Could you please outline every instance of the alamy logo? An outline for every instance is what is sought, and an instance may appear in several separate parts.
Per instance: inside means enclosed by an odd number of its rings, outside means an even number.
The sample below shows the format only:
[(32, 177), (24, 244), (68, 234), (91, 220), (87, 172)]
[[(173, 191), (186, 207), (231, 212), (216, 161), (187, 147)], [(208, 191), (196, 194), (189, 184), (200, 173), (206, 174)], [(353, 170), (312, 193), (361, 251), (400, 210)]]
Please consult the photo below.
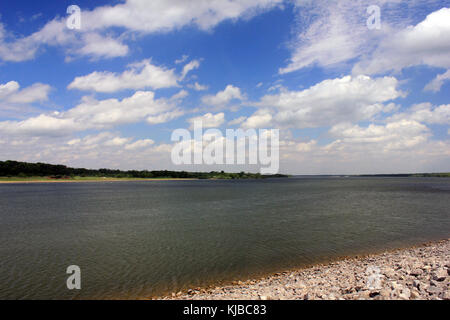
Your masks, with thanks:
[(368, 17), (367, 22), (367, 26), (369, 30), (380, 30), (381, 28), (381, 10), (379, 6), (376, 5), (372, 5), (367, 8), (367, 14), (371, 15)]
[(79, 6), (76, 5), (72, 5), (67, 8), (67, 14), (71, 15), (67, 18), (66, 24), (67, 28), (71, 30), (80, 30), (81, 28), (81, 10)]
[(67, 279), (66, 283), (67, 287), (70, 291), (75, 289), (80, 290), (81, 288), (81, 270), (79, 266), (75, 265), (72, 265), (67, 268), (66, 273), (71, 275)]
[(260, 165), (260, 174), (277, 174), (279, 170), (279, 129), (261, 129), (257, 132), (256, 130), (252, 129), (245, 130), (241, 129), (227, 129), (225, 136), (219, 129), (209, 129), (203, 132), (203, 125), (202, 121), (195, 121), (193, 126), (194, 136), (192, 137), (191, 132), (185, 129), (178, 129), (173, 132), (171, 139), (175, 144), (172, 150), (171, 156), (173, 164), (178, 165)]

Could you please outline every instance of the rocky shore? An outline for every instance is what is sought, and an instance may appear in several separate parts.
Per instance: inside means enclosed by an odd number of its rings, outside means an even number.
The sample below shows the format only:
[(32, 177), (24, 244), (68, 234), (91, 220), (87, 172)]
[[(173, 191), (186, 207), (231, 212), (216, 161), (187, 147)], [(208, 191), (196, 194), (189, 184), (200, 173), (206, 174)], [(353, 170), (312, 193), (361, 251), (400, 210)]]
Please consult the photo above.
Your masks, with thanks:
[(344, 300), (392, 300), (408, 300), (412, 299), (427, 300), (450, 300), (450, 239), (446, 240), (409, 249), (405, 249), (359, 258), (348, 259), (316, 266), (301, 270), (280, 273), (258, 280), (240, 281), (228, 286), (205, 289), (191, 289), (186, 292), (178, 292), (161, 299), (200, 300), (219, 300), (223, 299), (240, 300), (267, 300), (271, 299), (292, 300)]

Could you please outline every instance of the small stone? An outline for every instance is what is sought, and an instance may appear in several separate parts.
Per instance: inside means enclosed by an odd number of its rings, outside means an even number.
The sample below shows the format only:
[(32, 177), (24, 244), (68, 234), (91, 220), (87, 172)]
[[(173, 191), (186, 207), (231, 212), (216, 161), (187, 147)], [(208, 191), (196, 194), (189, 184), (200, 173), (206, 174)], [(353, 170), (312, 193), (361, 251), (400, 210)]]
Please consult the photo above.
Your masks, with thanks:
[(411, 296), (411, 291), (407, 288), (403, 288), (400, 293), (399, 296), (399, 298), (406, 300), (408, 300)]
[(423, 274), (423, 270), (421, 269), (415, 269), (409, 273), (411, 274), (409, 275), (415, 276), (415, 277), (419, 276)]
[(388, 299), (390, 296), (390, 291), (386, 289), (382, 289), (380, 292), (380, 296), (384, 299)]
[(369, 297), (372, 298), (373, 298), (380, 295), (380, 292), (378, 291), (373, 291), (369, 293)]
[(432, 286), (432, 285), (428, 287), (427, 287), (426, 291), (430, 294), (439, 294), (441, 290), (436, 286)]
[(432, 276), (433, 280), (439, 281), (440, 282), (444, 281), (448, 274), (447, 275), (447, 270), (443, 269), (445, 268), (441, 268), (433, 272)]
[(450, 291), (447, 290), (445, 291), (439, 295), (440, 298), (444, 300), (450, 300)]
[(268, 300), (267, 296), (262, 295), (258, 297), (261, 299), (259, 300)]
[(411, 291), (411, 297), (409, 298), (414, 299), (418, 299), (420, 298), (420, 294), (417, 290), (413, 289)]

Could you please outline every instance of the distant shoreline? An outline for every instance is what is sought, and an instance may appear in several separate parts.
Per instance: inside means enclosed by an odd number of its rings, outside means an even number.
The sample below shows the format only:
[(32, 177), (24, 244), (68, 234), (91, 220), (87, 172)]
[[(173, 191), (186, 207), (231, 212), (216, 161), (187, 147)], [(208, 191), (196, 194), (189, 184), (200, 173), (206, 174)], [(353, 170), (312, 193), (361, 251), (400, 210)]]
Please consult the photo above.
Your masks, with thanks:
[(57, 180), (59, 179), (42, 179), (32, 180), (28, 179), (22, 180), (0, 180), (0, 184), (28, 184), (49, 183), (87, 183), (110, 182), (134, 182), (157, 181), (194, 181), (200, 179), (192, 178), (167, 178), (131, 179), (126, 178), (120, 179), (108, 179), (110, 178), (103, 179), (97, 178), (99, 179), (80, 179), (76, 180), (76, 179), (71, 180), (65, 179)]

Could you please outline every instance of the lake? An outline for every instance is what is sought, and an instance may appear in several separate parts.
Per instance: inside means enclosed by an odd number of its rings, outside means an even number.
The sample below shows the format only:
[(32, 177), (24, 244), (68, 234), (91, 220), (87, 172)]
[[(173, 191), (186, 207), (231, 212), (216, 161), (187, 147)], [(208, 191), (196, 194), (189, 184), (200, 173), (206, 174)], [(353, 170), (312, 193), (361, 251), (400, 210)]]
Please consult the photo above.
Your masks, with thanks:
[[(120, 298), (129, 299), (153, 296), (192, 287), (223, 283), (251, 278), (347, 256), (412, 245), (450, 237), (450, 178), (372, 178), (295, 177), (287, 179), (246, 180), (221, 180), (26, 184), (0, 184), (0, 299), (97, 299)], [(81, 269), (82, 290), (68, 290), (66, 286), (66, 267), (77, 264)]]

